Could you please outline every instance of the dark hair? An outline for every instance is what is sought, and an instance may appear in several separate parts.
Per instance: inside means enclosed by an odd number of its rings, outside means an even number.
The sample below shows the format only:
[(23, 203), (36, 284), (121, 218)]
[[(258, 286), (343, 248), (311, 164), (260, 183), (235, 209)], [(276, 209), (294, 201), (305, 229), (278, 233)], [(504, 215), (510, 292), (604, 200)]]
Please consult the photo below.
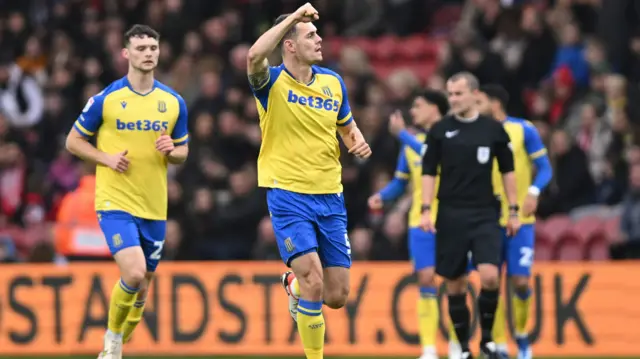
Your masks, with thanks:
[(503, 110), (506, 109), (509, 101), (509, 95), (505, 88), (500, 85), (496, 84), (488, 84), (480, 87), (479, 91), (487, 95), (491, 100), (495, 100), (499, 101), (501, 105)]
[(442, 92), (433, 90), (424, 90), (424, 91), (417, 93), (415, 97), (421, 97), (427, 102), (436, 106), (437, 106), (439, 112), (441, 116), (446, 115), (449, 111), (449, 103), (447, 98)]
[[(283, 37), (280, 41), (279, 45), (281, 48), (283, 44), (285, 40), (290, 39), (295, 35), (295, 26), (293, 26)], [(282, 14), (277, 17), (274, 23), (274, 27), (284, 21), (287, 17), (291, 15), (292, 14)]]
[(160, 39), (160, 34), (148, 25), (134, 24), (129, 30), (125, 32), (124, 37), (124, 47), (129, 46), (131, 38), (136, 37), (140, 38), (147, 37), (152, 38), (159, 41)]
[(477, 90), (479, 87), (479, 81), (477, 77), (470, 72), (465, 71), (463, 72), (459, 72), (455, 74), (448, 79), (448, 81), (455, 82), (462, 80), (465, 80), (468, 86), (471, 91)]

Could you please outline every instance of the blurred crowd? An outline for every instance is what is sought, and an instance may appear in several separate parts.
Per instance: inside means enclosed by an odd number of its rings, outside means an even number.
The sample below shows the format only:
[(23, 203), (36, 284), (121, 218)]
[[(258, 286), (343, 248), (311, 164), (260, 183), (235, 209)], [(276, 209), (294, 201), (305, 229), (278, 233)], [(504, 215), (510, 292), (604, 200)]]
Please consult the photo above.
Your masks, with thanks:
[[(62, 261), (74, 253), (66, 253), (56, 241), (62, 221), (68, 221), (69, 211), (61, 210), (66, 200), (91, 201), (91, 171), (63, 149), (65, 137), (87, 99), (127, 72), (127, 62), (121, 55), (124, 31), (134, 23), (147, 23), (162, 34), (160, 63), (155, 76), (181, 94), (188, 104), (191, 139), (189, 160), (183, 166), (170, 168), (169, 195), (169, 217), (165, 249), (166, 259), (278, 259), (278, 255), (262, 189), (256, 188), (256, 161), (261, 139), (256, 104), (247, 84), (245, 56), (252, 42), (270, 26), (276, 15), (294, 10), (305, 1), (247, 0), (223, 1), (187, 0), (4, 0), (0, 4), (0, 260)], [(408, 195), (379, 213), (367, 209), (366, 198), (391, 180), (399, 146), (387, 128), (387, 116), (395, 108), (407, 112), (414, 90), (426, 86), (442, 90), (447, 76), (464, 69), (477, 75), (482, 83), (502, 83), (511, 95), (508, 113), (532, 120), (547, 145), (554, 170), (554, 180), (540, 197), (539, 216), (543, 218), (596, 204), (619, 207), (623, 223), (619, 241), (640, 241), (640, 106), (638, 102), (640, 74), (640, 28), (634, 1), (616, 0), (617, 8), (602, 0), (521, 1), (517, 0), (313, 0), (320, 14), (319, 32), (327, 44), (339, 42), (345, 46), (326, 46), (324, 65), (336, 70), (345, 78), (355, 119), (373, 149), (373, 157), (363, 162), (346, 155), (343, 159), (343, 182), (354, 259), (406, 259), (406, 213), (411, 201)], [(365, 49), (350, 44), (349, 39), (382, 38), (392, 36), (418, 38), (438, 43), (437, 56), (426, 78), (398, 66), (383, 74)]]

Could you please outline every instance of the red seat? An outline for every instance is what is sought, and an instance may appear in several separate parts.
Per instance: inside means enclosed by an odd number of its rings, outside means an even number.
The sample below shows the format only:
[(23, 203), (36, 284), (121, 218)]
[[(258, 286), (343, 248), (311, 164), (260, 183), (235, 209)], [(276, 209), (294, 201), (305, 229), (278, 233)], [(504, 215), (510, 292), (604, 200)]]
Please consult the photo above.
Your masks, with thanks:
[(535, 250), (534, 254), (536, 262), (543, 261), (549, 261), (554, 260), (554, 247), (549, 241), (544, 239), (544, 237), (540, 237), (536, 234)]
[(333, 37), (330, 39), (323, 40), (322, 47), (323, 47), (323, 51), (328, 51), (329, 58), (330, 57), (332, 57), (337, 58), (339, 55), (342, 48), (345, 44), (343, 39), (339, 37)]
[(427, 58), (431, 49), (428, 44), (429, 42), (425, 35), (416, 35), (407, 38), (401, 41), (398, 46), (398, 55), (408, 60), (423, 60)]
[(375, 65), (374, 66), (374, 71), (375, 73), (377, 78), (383, 81), (387, 79), (391, 73), (398, 69), (394, 65), (382, 64), (377, 64)]
[(560, 238), (571, 228), (572, 222), (568, 216), (564, 215), (556, 215), (549, 218), (545, 221), (540, 224), (543, 226), (544, 233), (545, 231), (549, 237), (550, 241), (555, 245)]
[(364, 37), (355, 37), (347, 40), (347, 45), (352, 46), (359, 48), (367, 54), (370, 58), (375, 55), (376, 43), (373, 39)]
[(588, 243), (591, 239), (593, 237), (604, 232), (604, 224), (601, 218), (593, 216), (587, 216), (574, 223), (572, 226), (572, 231), (577, 235), (578, 239), (584, 243)]
[(383, 61), (389, 62), (397, 56), (398, 45), (400, 41), (397, 37), (393, 36), (385, 36), (380, 38), (375, 41), (375, 47), (372, 52), (373, 57), (378, 60)]
[(419, 80), (422, 85), (426, 85), (427, 81), (436, 70), (437, 68), (437, 63), (430, 61), (419, 61), (414, 63), (414, 64), (410, 66), (411, 69)]
[(609, 246), (606, 236), (603, 234), (594, 236), (587, 244), (585, 249), (586, 255), (586, 259), (592, 261), (605, 261), (610, 259)]

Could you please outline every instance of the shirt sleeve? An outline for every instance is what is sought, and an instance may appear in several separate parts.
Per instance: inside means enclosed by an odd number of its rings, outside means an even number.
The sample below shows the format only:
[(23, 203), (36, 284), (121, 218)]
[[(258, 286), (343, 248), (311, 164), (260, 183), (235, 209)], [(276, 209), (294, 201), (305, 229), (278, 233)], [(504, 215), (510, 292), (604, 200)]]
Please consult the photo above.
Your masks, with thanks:
[(512, 147), (509, 136), (503, 126), (499, 124), (497, 139), (494, 145), (496, 158), (497, 158), (499, 169), (501, 173), (508, 173), (514, 171), (514, 161)]
[(338, 77), (340, 83), (342, 94), (342, 102), (339, 107), (336, 125), (341, 126), (346, 126), (350, 124), (353, 120), (346, 87), (342, 78)]
[(380, 192), (381, 197), (384, 201), (393, 200), (399, 197), (404, 191), (410, 177), (408, 163), (406, 159), (405, 153), (404, 146), (402, 146), (399, 156), (393, 180), (388, 183)]
[(531, 159), (539, 158), (546, 155), (547, 151), (542, 141), (536, 128), (531, 123), (525, 122), (523, 126), (524, 126), (524, 137), (525, 147)]
[(73, 128), (85, 137), (92, 137), (99, 129), (102, 123), (102, 118), (104, 99), (104, 97), (101, 92), (89, 99), (73, 126)]
[(434, 128), (427, 137), (426, 146), (424, 147), (423, 166), (423, 175), (436, 176), (438, 167), (441, 163), (442, 151), (442, 141), (439, 137), (436, 130)]
[(279, 76), (282, 70), (281, 67), (269, 67), (267, 77), (259, 84), (255, 87), (249, 82), (250, 87), (253, 94), (259, 101), (264, 111), (267, 111), (269, 93), (275, 82)]
[(188, 129), (188, 112), (186, 104), (183, 98), (178, 95), (177, 97), (179, 104), (179, 112), (177, 120), (172, 132), (171, 137), (173, 140), (175, 146), (186, 144), (189, 140)]
[(404, 145), (408, 146), (416, 152), (422, 156), (425, 150), (425, 144), (420, 141), (413, 135), (406, 130), (401, 130), (398, 136), (400, 140)]

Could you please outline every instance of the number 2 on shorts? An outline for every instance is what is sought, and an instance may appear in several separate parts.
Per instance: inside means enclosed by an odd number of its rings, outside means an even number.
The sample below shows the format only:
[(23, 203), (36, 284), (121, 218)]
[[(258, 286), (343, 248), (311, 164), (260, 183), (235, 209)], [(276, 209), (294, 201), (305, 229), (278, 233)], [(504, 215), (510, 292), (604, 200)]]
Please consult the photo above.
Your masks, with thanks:
[(520, 250), (521, 258), (520, 256), (519, 265), (522, 267), (531, 267), (533, 263), (533, 258), (534, 252), (533, 248), (525, 247), (521, 247)]
[(155, 260), (160, 260), (162, 256), (162, 252), (164, 244), (164, 241), (154, 241), (154, 247), (156, 247), (156, 251), (155, 249), (150, 256), (150, 259)]

